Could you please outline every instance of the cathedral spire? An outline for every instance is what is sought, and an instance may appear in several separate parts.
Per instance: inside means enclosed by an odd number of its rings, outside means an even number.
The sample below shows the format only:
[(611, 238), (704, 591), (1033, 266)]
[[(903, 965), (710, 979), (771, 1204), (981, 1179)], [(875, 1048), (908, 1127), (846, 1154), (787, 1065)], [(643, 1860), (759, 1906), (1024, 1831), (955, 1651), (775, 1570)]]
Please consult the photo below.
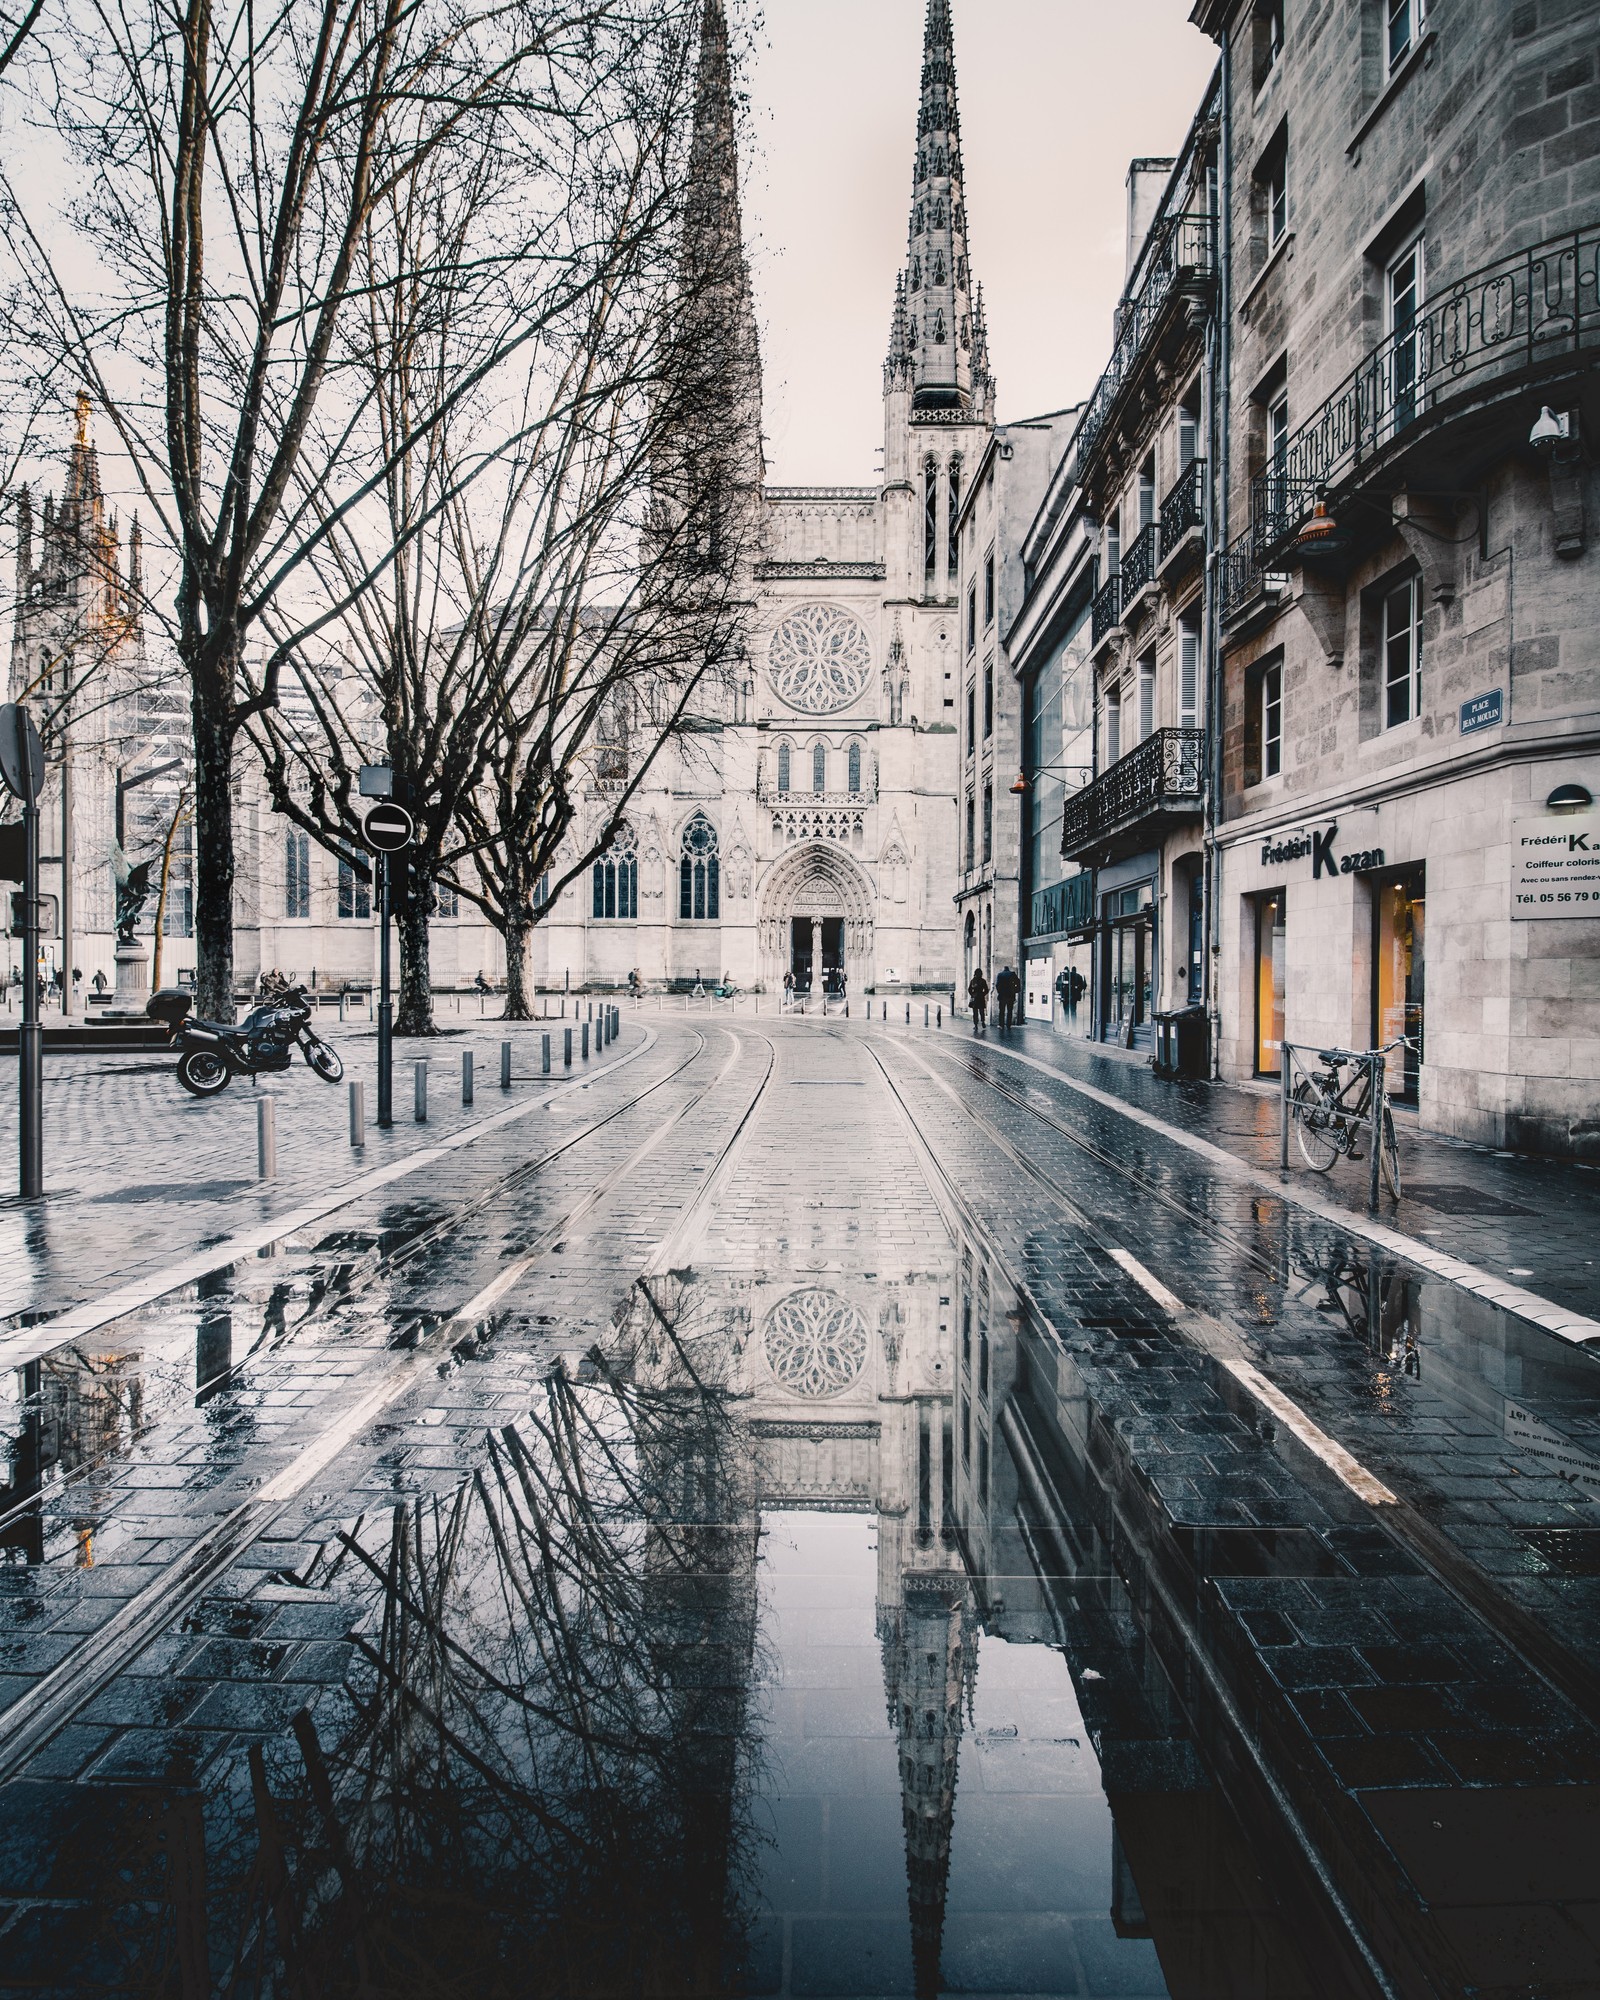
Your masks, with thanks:
[(903, 271), (897, 277), (889, 348), (885, 366), (885, 392), (910, 384), (915, 359), (911, 326), (907, 305), (906, 277)]
[(986, 387), (974, 367), (974, 317), (967, 244), (952, 23), (949, 0), (928, 0), (925, 33), (908, 259), (904, 281), (913, 342), (913, 408), (983, 411)]

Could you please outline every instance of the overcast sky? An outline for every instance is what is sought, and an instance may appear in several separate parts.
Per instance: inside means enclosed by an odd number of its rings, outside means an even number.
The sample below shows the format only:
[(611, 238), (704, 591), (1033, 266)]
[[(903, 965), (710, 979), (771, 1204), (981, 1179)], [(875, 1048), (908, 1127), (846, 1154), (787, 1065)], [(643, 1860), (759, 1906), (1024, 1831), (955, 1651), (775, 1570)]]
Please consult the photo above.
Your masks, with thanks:
[[(1216, 46), (1188, 23), (1189, 0), (953, 0), (973, 274), (984, 283), (1001, 420), (1081, 401), (1108, 359), (1111, 315), (1124, 275), (1126, 165), (1133, 156), (1171, 154), (1181, 142), (1216, 60)], [(746, 163), (745, 215), (763, 334), (769, 476), (777, 484), (871, 483), (882, 439), (881, 378), (896, 274), (906, 249), (925, 0), (765, 0), (765, 26), (746, 73), (755, 156)]]

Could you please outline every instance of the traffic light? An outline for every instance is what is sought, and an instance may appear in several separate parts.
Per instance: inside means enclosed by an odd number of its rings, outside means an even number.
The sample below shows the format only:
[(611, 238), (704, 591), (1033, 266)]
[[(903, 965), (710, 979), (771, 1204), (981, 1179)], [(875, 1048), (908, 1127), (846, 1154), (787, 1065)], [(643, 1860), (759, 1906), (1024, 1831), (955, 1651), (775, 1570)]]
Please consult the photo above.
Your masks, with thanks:
[(0, 880), (20, 882), (24, 881), (25, 829), (21, 822), (0, 826)]
[[(59, 933), (59, 899), (54, 895), (41, 894), (38, 898), (39, 932), (41, 937), (56, 937)], [(25, 914), (26, 896), (20, 892), (14, 892), (11, 897), (11, 913), (10, 936), (21, 937), (25, 935)]]

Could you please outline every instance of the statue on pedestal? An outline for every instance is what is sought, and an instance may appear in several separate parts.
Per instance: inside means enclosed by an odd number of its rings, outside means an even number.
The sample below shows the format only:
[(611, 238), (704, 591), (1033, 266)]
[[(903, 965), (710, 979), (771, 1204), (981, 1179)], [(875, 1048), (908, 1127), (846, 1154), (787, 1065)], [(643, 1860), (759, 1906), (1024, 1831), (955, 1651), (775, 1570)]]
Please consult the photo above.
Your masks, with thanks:
[(115, 929), (117, 944), (134, 945), (137, 922), (150, 893), (149, 881), (151, 864), (148, 860), (131, 865), (120, 846), (113, 848), (111, 863), (116, 891)]

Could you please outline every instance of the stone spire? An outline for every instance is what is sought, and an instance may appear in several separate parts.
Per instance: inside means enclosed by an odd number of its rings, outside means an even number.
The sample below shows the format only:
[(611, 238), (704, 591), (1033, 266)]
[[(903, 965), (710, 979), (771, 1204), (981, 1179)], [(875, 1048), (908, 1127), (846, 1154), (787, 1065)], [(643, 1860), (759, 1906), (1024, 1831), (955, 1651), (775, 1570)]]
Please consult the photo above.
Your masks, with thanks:
[(974, 359), (975, 326), (967, 243), (950, 0), (928, 0), (907, 270), (904, 281), (913, 341), (913, 409), (950, 409), (982, 413), (988, 384), (977, 375)]
[(910, 387), (914, 364), (914, 348), (906, 294), (906, 273), (897, 274), (889, 349), (885, 364), (884, 383), (886, 393), (900, 387)]

